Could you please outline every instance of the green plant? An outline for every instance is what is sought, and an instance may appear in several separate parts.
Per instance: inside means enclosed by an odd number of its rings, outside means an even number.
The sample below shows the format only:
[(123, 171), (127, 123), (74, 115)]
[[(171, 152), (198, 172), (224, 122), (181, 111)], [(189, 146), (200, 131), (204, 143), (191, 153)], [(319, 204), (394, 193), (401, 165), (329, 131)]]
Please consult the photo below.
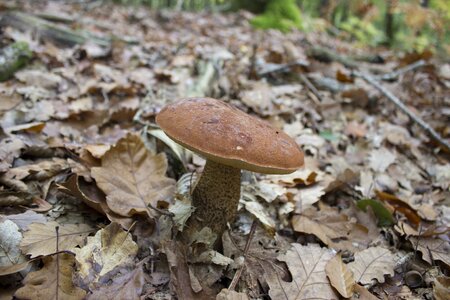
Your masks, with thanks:
[(283, 32), (287, 32), (295, 28), (302, 29), (302, 19), (300, 10), (297, 6), (294, 0), (271, 0), (267, 5), (264, 13), (261, 15), (255, 17), (251, 20), (251, 24), (256, 28), (265, 29), (271, 29), (269, 28), (277, 29)]

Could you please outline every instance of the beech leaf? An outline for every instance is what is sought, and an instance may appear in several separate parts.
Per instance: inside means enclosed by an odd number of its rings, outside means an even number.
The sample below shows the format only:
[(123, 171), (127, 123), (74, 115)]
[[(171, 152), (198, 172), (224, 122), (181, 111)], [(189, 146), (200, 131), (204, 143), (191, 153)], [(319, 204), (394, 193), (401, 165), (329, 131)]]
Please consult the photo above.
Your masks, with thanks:
[(66, 224), (62, 225), (55, 222), (49, 222), (44, 224), (40, 223), (34, 223), (29, 226), (29, 230), (24, 233), (24, 237), (20, 245), (23, 252), (31, 255), (31, 258), (42, 255), (45, 256), (56, 252), (56, 245), (57, 237), (55, 228), (59, 226), (58, 250), (60, 251), (67, 250), (72, 251), (75, 246), (80, 245), (84, 245), (84, 240), (87, 235), (92, 232), (92, 228), (85, 224)]
[(23, 281), (24, 286), (17, 290), (14, 296), (20, 299), (58, 299), (73, 300), (84, 299), (86, 292), (80, 288), (74, 286), (72, 279), (74, 257), (69, 254), (59, 254), (59, 266), (57, 266), (57, 256), (49, 256), (43, 258), (44, 266), (42, 269), (28, 274)]
[(112, 211), (122, 216), (129, 217), (136, 214), (146, 213), (152, 218), (157, 217), (156, 212), (148, 207), (150, 204), (157, 208), (159, 201), (169, 202), (173, 195), (175, 188), (175, 184), (174, 180), (164, 176), (167, 169), (167, 160), (163, 153), (153, 155), (146, 149), (144, 144), (138, 136), (129, 134), (125, 137), (118, 141), (117, 145), (106, 152), (102, 159), (102, 166), (92, 168), (92, 175), (95, 179), (98, 185), (107, 194), (107, 204)]
[(384, 275), (394, 275), (394, 270), (395, 264), (394, 255), (387, 249), (380, 247), (372, 247), (355, 254), (355, 261), (348, 264), (349, 269), (353, 272), (355, 280), (362, 284), (370, 284), (374, 278), (375, 279), (382, 284), (384, 281)]
[(340, 253), (334, 257), (327, 263), (325, 268), (327, 276), (329, 278), (331, 285), (345, 298), (350, 298), (353, 294), (353, 288), (355, 284), (355, 280), (352, 273), (347, 266), (347, 265), (342, 262), (342, 259)]

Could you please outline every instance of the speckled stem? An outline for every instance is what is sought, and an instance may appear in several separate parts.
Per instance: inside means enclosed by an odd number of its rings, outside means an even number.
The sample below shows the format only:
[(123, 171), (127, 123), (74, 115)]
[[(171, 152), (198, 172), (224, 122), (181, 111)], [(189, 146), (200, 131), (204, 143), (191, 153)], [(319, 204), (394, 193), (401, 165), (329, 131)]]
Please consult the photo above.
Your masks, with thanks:
[(190, 223), (191, 229), (200, 230), (206, 226), (210, 227), (217, 235), (219, 240), (227, 226), (227, 222), (231, 222), (236, 217), (238, 204), (240, 198), (241, 170), (208, 160), (207, 159), (203, 172), (192, 193), (193, 205), (196, 209), (191, 218), (192, 220)]

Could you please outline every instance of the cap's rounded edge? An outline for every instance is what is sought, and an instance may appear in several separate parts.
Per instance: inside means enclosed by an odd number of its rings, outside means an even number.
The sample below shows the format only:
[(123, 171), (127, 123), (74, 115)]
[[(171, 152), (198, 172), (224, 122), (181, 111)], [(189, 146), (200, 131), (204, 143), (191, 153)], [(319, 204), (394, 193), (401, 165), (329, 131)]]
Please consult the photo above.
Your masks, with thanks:
[(166, 132), (166, 135), (182, 146), (206, 158), (222, 164), (230, 166), (238, 169), (242, 169), (254, 172), (265, 174), (289, 174), (294, 172), (300, 168), (304, 165), (304, 155), (302, 152), (301, 164), (292, 168), (283, 168), (272, 166), (268, 166), (256, 165), (240, 159), (228, 158), (218, 156), (201, 150), (185, 143), (173, 137)]

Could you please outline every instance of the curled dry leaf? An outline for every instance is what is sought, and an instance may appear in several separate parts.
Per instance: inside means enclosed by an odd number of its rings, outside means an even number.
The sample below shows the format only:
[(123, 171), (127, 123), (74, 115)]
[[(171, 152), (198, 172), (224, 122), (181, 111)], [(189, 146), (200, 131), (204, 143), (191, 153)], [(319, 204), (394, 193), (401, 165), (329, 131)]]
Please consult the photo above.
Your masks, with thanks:
[(94, 237), (88, 237), (86, 245), (80, 249), (75, 249), (77, 264), (79, 268), (77, 275), (80, 279), (80, 286), (93, 288), (100, 282), (105, 282), (104, 277), (107, 274), (117, 268), (131, 265), (133, 262), (138, 250), (138, 246), (133, 240), (130, 234), (126, 232), (116, 223), (112, 223), (103, 229), (98, 231)]
[(129, 217), (135, 214), (147, 213), (151, 219), (157, 215), (155, 211), (149, 208), (149, 204), (157, 208), (159, 202), (169, 202), (173, 196), (175, 184), (174, 180), (164, 176), (167, 169), (167, 160), (163, 153), (153, 155), (147, 150), (139, 137), (135, 135), (129, 134), (125, 137), (118, 141), (117, 145), (106, 152), (102, 159), (102, 167), (96, 167), (92, 168), (92, 176), (96, 179), (98, 186), (107, 194), (107, 204), (112, 211), (122, 216)]
[(318, 211), (314, 207), (307, 210), (300, 215), (294, 215), (292, 219), (292, 223), (294, 231), (315, 235), (324, 243), (330, 247), (337, 249), (356, 250), (354, 249), (366, 248), (369, 243), (368, 229), (362, 225), (357, 223), (346, 215), (338, 211), (337, 209), (324, 206), (322, 210)]
[[(24, 286), (16, 291), (14, 296), (20, 299), (62, 299), (73, 300), (84, 299), (86, 292), (78, 287), (75, 287), (72, 281), (72, 277), (74, 261), (74, 257), (69, 254), (59, 254), (59, 259), (55, 256), (43, 257), (44, 266), (42, 269), (28, 274), (23, 281)], [(56, 264), (59, 260), (59, 266)]]
[(409, 239), (415, 248), (417, 244), (417, 248), (422, 254), (422, 258), (430, 264), (432, 265), (434, 260), (438, 260), (444, 262), (448, 266), (450, 266), (450, 243), (446, 241), (440, 239), (429, 237), (410, 237)]
[(355, 284), (355, 280), (352, 273), (348, 268), (347, 265), (342, 262), (341, 254), (338, 254), (329, 261), (326, 265), (325, 270), (328, 277), (332, 286), (345, 298), (350, 298), (353, 294), (353, 288)]
[(55, 228), (59, 225), (59, 239), (58, 248), (60, 252), (65, 250), (72, 251), (75, 246), (80, 245), (84, 245), (84, 240), (87, 235), (92, 232), (92, 228), (86, 224), (59, 224), (56, 222), (49, 222), (44, 224), (40, 223), (34, 223), (29, 226), (29, 230), (24, 233), (24, 237), (20, 245), (21, 248), (24, 253), (31, 255), (31, 258), (42, 255), (45, 256), (56, 252), (56, 245), (57, 237)]
[(328, 262), (334, 255), (333, 251), (314, 244), (303, 246), (301, 244), (293, 243), (291, 248), (284, 254), (280, 255), (277, 259), (286, 263), (292, 276), (292, 282), (288, 282), (284, 280), (285, 274), (280, 274), (279, 270), (274, 268), (272, 264), (263, 263), (265, 273), (264, 275), (270, 287), (269, 294), (272, 299), (330, 299), (340, 299), (334, 291), (328, 281), (325, 271), (325, 267)]
[(81, 200), (90, 207), (107, 216), (110, 221), (113, 222), (119, 223), (123, 228), (128, 229), (133, 224), (133, 219), (128, 217), (124, 217), (117, 214), (112, 211), (108, 206), (106, 202), (106, 197), (102, 191), (94, 184), (85, 180), (77, 175), (73, 174), (68, 178), (66, 182), (57, 185), (59, 190)]
[(355, 261), (348, 264), (349, 269), (353, 272), (355, 280), (362, 284), (368, 284), (372, 283), (372, 280), (375, 279), (382, 284), (384, 281), (384, 275), (394, 275), (394, 270), (395, 264), (394, 255), (387, 249), (380, 247), (372, 247), (355, 254)]

